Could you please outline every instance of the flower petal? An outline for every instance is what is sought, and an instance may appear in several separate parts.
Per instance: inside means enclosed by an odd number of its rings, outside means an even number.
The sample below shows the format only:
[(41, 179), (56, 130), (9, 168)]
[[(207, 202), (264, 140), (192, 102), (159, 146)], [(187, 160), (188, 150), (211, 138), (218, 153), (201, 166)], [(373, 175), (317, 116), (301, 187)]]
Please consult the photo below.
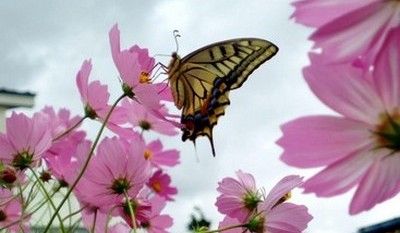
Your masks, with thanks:
[(80, 69), (76, 76), (76, 82), (78, 89), (80, 93), (82, 102), (85, 104), (88, 102), (88, 80), (92, 67), (91, 60), (85, 60), (82, 64)]
[(292, 204), (293, 203), (282, 203), (274, 208), (269, 212), (267, 213), (266, 220), (265, 224), (266, 232), (277, 233), (285, 233), (283, 232), (291, 233), (295, 233), (302, 232), (306, 229), (308, 224), (313, 218), (308, 212), (307, 208), (305, 206)]
[(374, 2), (358, 8), (339, 17), (320, 27), (315, 33), (310, 36), (311, 40), (315, 41), (315, 47), (322, 48), (325, 62), (335, 63), (350, 62), (356, 60), (359, 56), (366, 55), (375, 57), (381, 46), (386, 33), (386, 26), (391, 19), (394, 6), (385, 1), (374, 1)]
[(267, 211), (271, 209), (277, 204), (279, 200), (296, 187), (297, 187), (303, 183), (302, 179), (300, 176), (294, 175), (290, 175), (281, 179), (271, 190), (266, 198), (265, 203), (263, 203), (263, 205), (262, 209), (263, 209)]
[(303, 0), (301, 1), (297, 1), (291, 4), (296, 7), (296, 9), (292, 16), (296, 19), (296, 22), (306, 25), (306, 26), (319, 27), (335, 19), (336, 18), (356, 9), (371, 3), (376, 0), (357, 0), (349, 1), (327, 0), (322, 1), (318, 0)]
[(378, 55), (374, 72), (374, 81), (379, 93), (385, 104), (387, 109), (392, 109), (400, 106), (400, 62), (400, 43), (399, 45), (400, 37), (400, 26), (390, 32), (387, 39), (384, 44), (382, 49)]
[[(400, 189), (400, 173), (398, 167), (400, 163), (400, 158), (399, 153), (388, 155), (390, 151), (381, 150), (382, 156), (383, 158), (380, 160), (377, 159), (372, 165), (366, 173), (360, 183), (352, 200), (349, 210), (350, 214), (356, 214), (362, 211), (369, 210), (377, 204), (382, 202), (394, 196), (399, 193)], [(380, 156), (376, 154), (375, 156)]]
[(285, 149), (280, 159), (289, 165), (303, 168), (310, 167), (324, 166), (340, 159), (352, 152), (357, 150), (370, 141), (370, 133), (366, 124), (361, 122), (345, 118), (330, 116), (309, 116), (296, 119), (281, 126), (283, 132), (283, 136), (276, 143)]
[(115, 64), (117, 68), (124, 83), (132, 87), (139, 83), (139, 78), (141, 71), (141, 67), (138, 58), (138, 54), (129, 52), (129, 50), (125, 50), (121, 51), (120, 46), (120, 32), (116, 23), (110, 31), (109, 34), (110, 43), (112, 56)]
[(309, 86), (316, 96), (328, 106), (344, 116), (371, 124), (376, 124), (380, 113), (384, 112), (384, 105), (369, 80), (362, 76), (362, 71), (348, 64), (344, 65), (324, 65), (319, 62), (319, 57), (315, 54), (310, 54), (310, 58), (313, 63), (302, 71)]
[(317, 196), (326, 197), (336, 195), (343, 193), (347, 191), (356, 185), (362, 178), (373, 162), (374, 155), (371, 151), (371, 148), (364, 148), (357, 151), (330, 165), (323, 170), (312, 177), (305, 182), (302, 187), (304, 187), (304, 192), (307, 193), (314, 192)]

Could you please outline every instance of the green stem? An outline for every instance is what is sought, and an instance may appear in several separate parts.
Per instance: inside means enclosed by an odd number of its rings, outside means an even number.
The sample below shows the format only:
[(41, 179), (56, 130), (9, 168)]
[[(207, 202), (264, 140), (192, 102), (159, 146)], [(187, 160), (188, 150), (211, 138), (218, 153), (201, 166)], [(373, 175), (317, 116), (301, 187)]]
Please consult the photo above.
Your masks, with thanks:
[(87, 206), (86, 205), (77, 210), (73, 212), (72, 212), (68, 215), (63, 218), (63, 221), (65, 221), (69, 218), (71, 218), (76, 215), (82, 212)]
[[(42, 190), (45, 195), (47, 200), (45, 201), (48, 201), (53, 209), (56, 211), (57, 209), (51, 197), (44, 186), (43, 182), (40, 179), (37, 175), (35, 171), (30, 167), (27, 168), (33, 173), (33, 175), (38, 182), (39, 186)], [(61, 233), (62, 232), (65, 233), (65, 231), (62, 219), (61, 218), (57, 211), (56, 213), (55, 211), (55, 217), (56, 215), (59, 220)]]
[(94, 216), (92, 226), (90, 230), (90, 233), (94, 233), (95, 231), (96, 223), (97, 215), (98, 211), (96, 210), (94, 214)]
[(124, 94), (118, 98), (112, 106), (108, 113), (107, 114), (102, 124), (96, 137), (90, 150), (86, 160), (82, 168), (77, 177), (73, 183), (68, 190), (65, 196), (61, 202), (60, 203), (56, 210), (56, 213), (50, 218), (49, 222), (44, 231), (44, 233), (45, 233), (49, 230), (51, 225), (55, 218), (57, 213), (59, 212), (61, 208), (68, 198), (72, 191), (76, 186), (83, 175), (87, 167), (96, 147), (100, 139), (102, 133), (111, 115), (111, 114), (117, 105), (119, 101), (121, 101), (125, 96), (125, 94)]
[(243, 227), (247, 227), (247, 224), (238, 224), (236, 225), (228, 226), (226, 227), (214, 230), (206, 231), (200, 233), (217, 233), (229, 230), (236, 228)]
[(82, 118), (75, 124), (70, 127), (64, 132), (54, 138), (53, 141), (56, 141), (63, 137), (69, 133), (81, 124), (84, 120), (85, 118), (86, 120), (87, 116), (85, 116)]
[(124, 194), (126, 201), (127, 207), (128, 205), (129, 212), (131, 219), (133, 228), (133, 232), (135, 233), (137, 232), (137, 228), (135, 215), (134, 211), (132, 207), (132, 202), (131, 204), (130, 198), (126, 191), (127, 190), (124, 190)]
[[(13, 225), (17, 224), (19, 222), (23, 221), (25, 219), (29, 218), (38, 211), (47, 203), (47, 199), (44, 198), (42, 202), (43, 203), (36, 204), (38, 205), (31, 210), (33, 211), (23, 211), (19, 220), (15, 221), (3, 226), (4, 227), (0, 228), (0, 233), (3, 230), (7, 229)], [(50, 196), (51, 199), (55, 194), (56, 193), (52, 193)], [(27, 212), (29, 213), (26, 213)]]

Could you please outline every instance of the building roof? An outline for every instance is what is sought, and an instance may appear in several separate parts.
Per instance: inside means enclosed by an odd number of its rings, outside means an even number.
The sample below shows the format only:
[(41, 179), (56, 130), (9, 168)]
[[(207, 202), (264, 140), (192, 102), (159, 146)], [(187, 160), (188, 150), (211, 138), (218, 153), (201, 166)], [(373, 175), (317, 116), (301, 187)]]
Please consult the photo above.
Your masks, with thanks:
[(400, 232), (400, 217), (376, 224), (362, 228), (358, 230), (358, 233), (396, 233)]
[(4, 88), (0, 88), (0, 108), (7, 108), (5, 109), (20, 107), (33, 107), (34, 103), (34, 98), (36, 94), (29, 92), (21, 92)]

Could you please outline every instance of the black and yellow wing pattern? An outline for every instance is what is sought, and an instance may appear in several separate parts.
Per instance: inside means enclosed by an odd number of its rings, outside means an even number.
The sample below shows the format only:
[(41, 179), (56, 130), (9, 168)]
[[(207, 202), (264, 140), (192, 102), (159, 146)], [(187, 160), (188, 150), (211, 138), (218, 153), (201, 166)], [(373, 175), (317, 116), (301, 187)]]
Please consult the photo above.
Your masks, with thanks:
[(242, 38), (218, 42), (201, 48), (189, 54), (181, 59), (176, 53), (173, 53), (171, 62), (168, 67), (168, 76), (175, 104), (178, 109), (182, 109), (181, 123), (186, 126), (183, 130), (182, 141), (189, 139), (194, 142), (198, 136), (207, 136), (211, 144), (213, 154), (215, 157), (215, 151), (212, 132), (213, 128), (217, 123), (220, 116), (224, 115), (226, 107), (230, 104), (229, 97), (229, 92), (234, 89), (239, 88), (247, 79), (251, 73), (263, 63), (273, 57), (278, 51), (278, 47), (266, 40), (254, 38)]

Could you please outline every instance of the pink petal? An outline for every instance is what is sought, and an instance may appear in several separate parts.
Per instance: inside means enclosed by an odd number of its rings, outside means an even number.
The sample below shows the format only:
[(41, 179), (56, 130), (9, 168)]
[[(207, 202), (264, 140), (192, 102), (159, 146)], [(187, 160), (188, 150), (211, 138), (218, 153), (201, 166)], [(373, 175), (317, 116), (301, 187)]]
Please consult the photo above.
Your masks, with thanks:
[(150, 201), (152, 207), (151, 210), (153, 216), (155, 216), (161, 213), (161, 212), (164, 208), (166, 206), (166, 202), (164, 198), (157, 196), (155, 196), (151, 198)]
[(153, 152), (158, 152), (162, 151), (162, 147), (163, 148), (161, 140), (158, 139), (153, 141), (146, 147), (149, 147), (147, 148)]
[[(107, 85), (104, 85), (100, 83), (101, 82), (97, 80), (92, 82), (91, 82), (88, 87), (87, 97), (87, 101), (90, 106), (98, 113), (100, 111), (104, 110), (109, 111), (108, 102), (110, 94), (109, 94)], [(104, 118), (105, 114), (100, 115)]]
[(32, 120), (33, 122), (33, 130), (32, 132), (30, 146), (34, 147), (34, 151), (36, 155), (39, 155), (43, 153), (52, 146), (52, 139), (50, 129), (48, 124), (49, 120), (48, 116), (45, 114), (38, 112), (40, 113), (35, 113)]
[(91, 60), (85, 60), (82, 64), (80, 69), (76, 76), (76, 83), (81, 96), (82, 102), (86, 104), (88, 101), (88, 79), (91, 72), (92, 67)]
[(120, 141), (115, 138), (109, 139), (111, 138), (104, 138), (98, 146), (96, 160), (97, 158), (100, 162), (108, 167), (113, 168), (108, 170), (113, 173), (112, 177), (118, 177), (120, 173), (124, 171), (126, 167), (126, 150), (125, 148)]
[(125, 223), (118, 223), (114, 225), (108, 229), (108, 232), (111, 233), (131, 233), (132, 228), (128, 225)]
[(399, 153), (393, 154), (390, 155), (391, 151), (383, 150), (382, 148), (381, 155), (375, 154), (375, 156), (383, 157), (380, 159), (376, 159), (372, 165), (366, 173), (360, 183), (352, 200), (349, 210), (350, 214), (356, 214), (362, 211), (368, 210), (375, 206), (375, 205), (395, 196), (400, 190), (400, 173), (398, 167), (400, 163), (400, 158)]
[(356, 9), (366, 5), (377, 0), (357, 0), (349, 1), (327, 0), (322, 1), (318, 0), (303, 0), (292, 3), (296, 8), (296, 9), (292, 16), (297, 20), (295, 21), (308, 26), (319, 27), (335, 19), (336, 18)]
[(110, 31), (109, 34), (110, 43), (112, 56), (115, 64), (117, 68), (124, 83), (132, 87), (139, 83), (139, 77), (141, 72), (141, 68), (138, 59), (138, 55), (135, 53), (131, 53), (127, 50), (121, 51), (120, 46), (120, 32), (116, 23)]
[(263, 203), (263, 205), (262, 209), (266, 210), (267, 211), (273, 208), (273, 206), (277, 204), (279, 200), (296, 187), (297, 187), (303, 183), (302, 179), (300, 176), (294, 175), (290, 175), (281, 179), (271, 190), (266, 198), (265, 203)]
[(164, 166), (168, 166), (172, 167), (180, 163), (179, 160), (179, 151), (174, 149), (170, 149), (172, 150), (166, 150), (164, 151), (153, 155), (152, 160), (155, 164), (161, 165)]
[(6, 121), (6, 132), (10, 142), (17, 151), (21, 151), (26, 148), (26, 146), (30, 144), (30, 140), (32, 135), (33, 126), (31, 120), (25, 115), (21, 113), (17, 114), (19, 113), (12, 112), (12, 114)]
[(160, 102), (161, 100), (158, 94), (158, 91), (156, 86), (151, 84), (138, 84), (138, 85), (134, 87), (133, 92), (138, 100), (140, 100), (140, 103), (145, 106), (152, 109), (159, 109), (161, 106)]
[(236, 176), (237, 176), (239, 181), (241, 184), (242, 188), (249, 192), (255, 192), (256, 188), (257, 189), (255, 180), (253, 176), (249, 173), (246, 173), (240, 170), (236, 172)]
[(388, 36), (384, 44), (382, 49), (379, 53), (376, 61), (376, 65), (374, 71), (374, 78), (375, 84), (381, 97), (386, 105), (386, 109), (393, 109), (400, 106), (400, 44), (399, 45), (400, 37), (400, 27), (398, 27), (391, 31)]
[(134, 45), (128, 50), (132, 53), (134, 53), (138, 54), (138, 59), (140, 62), (142, 66), (141, 65), (141, 69), (150, 72), (153, 68), (155, 63), (155, 59), (154, 58), (149, 56), (148, 48), (147, 50), (146, 48), (144, 49), (140, 48), (138, 45)]
[(236, 173), (238, 180), (229, 177), (225, 178), (220, 182), (219, 181), (219, 186), (217, 189), (220, 193), (238, 196), (240, 196), (245, 193), (250, 192), (256, 192), (256, 184), (254, 178), (251, 174), (243, 172), (240, 170), (236, 172)]
[(164, 229), (171, 227), (173, 224), (173, 218), (168, 215), (161, 215), (154, 217), (151, 221), (151, 226), (148, 232), (151, 233), (168, 233), (171, 232)]
[(371, 147), (366, 147), (368, 148), (361, 149), (326, 167), (326, 168), (309, 179), (303, 184), (304, 192), (308, 193), (312, 192), (321, 197), (325, 197), (337, 195), (345, 192), (349, 190), (357, 184), (362, 178), (372, 164), (374, 155)]
[(312, 65), (305, 68), (303, 71), (305, 78), (309, 86), (316, 96), (328, 106), (344, 116), (371, 124), (377, 123), (377, 118), (380, 113), (384, 112), (384, 105), (370, 82), (362, 76), (361, 70), (348, 65), (324, 65), (316, 60), (320, 57), (313, 54), (311, 54)]
[(325, 60), (336, 63), (347, 62), (351, 62), (357, 59), (360, 55), (369, 54), (375, 57), (383, 42), (384, 37), (386, 33), (386, 25), (390, 22), (394, 9), (393, 4), (389, 4), (384, 1), (376, 1), (354, 10), (322, 26), (309, 38), (315, 41), (315, 47), (323, 48), (323, 52)]
[(303, 168), (310, 167), (324, 166), (340, 159), (352, 152), (358, 150), (366, 145), (366, 143), (370, 143), (370, 133), (368, 125), (364, 123), (345, 118), (330, 116), (309, 116), (296, 119), (281, 126), (283, 136), (276, 142), (285, 150), (281, 156), (281, 160), (290, 165)]
[[(241, 222), (235, 218), (232, 218), (228, 216), (225, 216), (223, 220), (219, 223), (218, 229), (220, 229), (234, 225), (244, 224)], [(238, 228), (229, 229), (229, 230), (222, 231), (220, 232), (227, 233), (245, 233), (249, 232), (243, 229), (245, 228), (238, 227)]]
[(39, 156), (41, 154), (51, 146), (52, 140), (48, 123), (49, 120), (47, 115), (43, 113), (36, 113), (31, 119), (23, 114), (17, 114), (13, 112), (10, 118), (7, 119), (6, 125), (7, 131), (7, 135), (11, 144), (17, 152), (24, 152), (29, 151), (29, 153), (34, 153), (35, 156)]
[(0, 134), (0, 151), (1, 151), (0, 155), (0, 159), (3, 163), (8, 164), (12, 163), (14, 152), (15, 154), (15, 150), (9, 142), (7, 136), (1, 133)]
[(154, 85), (158, 86), (157, 87), (158, 93), (162, 101), (163, 100), (171, 102), (173, 101), (173, 98), (171, 90), (167, 83), (155, 83)]
[(270, 212), (266, 213), (266, 219), (264, 224), (267, 232), (274, 233), (283, 233), (287, 232), (293, 233), (302, 232), (306, 229), (308, 224), (313, 218), (308, 212), (307, 208), (305, 206), (292, 204), (293, 203), (282, 203), (271, 210)]

